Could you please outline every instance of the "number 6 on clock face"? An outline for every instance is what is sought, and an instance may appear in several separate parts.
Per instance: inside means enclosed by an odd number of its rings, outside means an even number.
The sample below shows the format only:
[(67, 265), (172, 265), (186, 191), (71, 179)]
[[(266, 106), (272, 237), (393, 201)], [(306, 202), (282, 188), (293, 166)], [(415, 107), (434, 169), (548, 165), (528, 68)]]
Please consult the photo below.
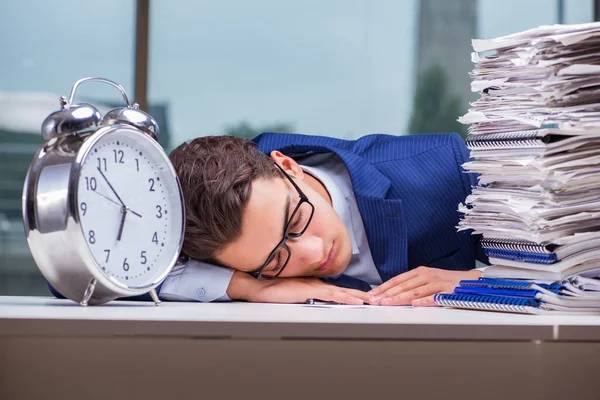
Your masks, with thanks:
[(79, 223), (88, 248), (98, 267), (108, 279), (131, 288), (141, 288), (150, 285), (164, 275), (164, 266), (169, 265), (179, 249), (183, 226), (183, 219), (179, 186), (164, 154), (153, 140), (127, 128), (121, 128), (101, 137), (90, 145), (81, 164), (77, 189), (77, 210)]

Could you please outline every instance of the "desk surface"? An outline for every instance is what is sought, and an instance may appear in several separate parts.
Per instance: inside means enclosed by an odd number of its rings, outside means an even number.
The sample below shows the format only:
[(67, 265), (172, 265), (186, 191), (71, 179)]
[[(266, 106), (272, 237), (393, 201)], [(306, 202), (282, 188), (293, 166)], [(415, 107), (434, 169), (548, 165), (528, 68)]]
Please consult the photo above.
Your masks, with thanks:
[(318, 306), (239, 303), (186, 303), (164, 302), (158, 306), (148, 302), (135, 302), (115, 301), (102, 306), (82, 307), (72, 301), (43, 297), (0, 296), (0, 335), (57, 336), (175, 336), (199, 338), (358, 339), (417, 340), (569, 340), (600, 341), (600, 316), (538, 315), (527, 315), (439, 308), (386, 307)]

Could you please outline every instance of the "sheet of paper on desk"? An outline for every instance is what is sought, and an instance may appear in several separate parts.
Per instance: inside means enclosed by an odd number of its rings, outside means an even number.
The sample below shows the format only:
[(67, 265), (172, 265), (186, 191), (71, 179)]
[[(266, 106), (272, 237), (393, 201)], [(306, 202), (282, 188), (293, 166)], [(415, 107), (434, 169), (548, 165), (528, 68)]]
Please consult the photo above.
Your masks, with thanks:
[(327, 302), (318, 301), (313, 304), (301, 303), (263, 303), (271, 306), (286, 307), (292, 307), (325, 308), (336, 308), (347, 309), (364, 308), (381, 307), (379, 306), (370, 306), (369, 304), (357, 305), (351, 305)]
[(341, 304), (321, 303), (318, 303), (314, 304), (299, 304), (302, 306), (310, 308), (340, 308), (344, 309), (369, 308), (372, 306), (368, 305), (351, 305)]
[(304, 307), (321, 308), (334, 308), (351, 309), (355, 309), (359, 308), (363, 309), (370, 308), (413, 308), (411, 305), (405, 306), (372, 306), (368, 304), (360, 305), (349, 305), (343, 304), (327, 303), (322, 302), (314, 304), (297, 304)]

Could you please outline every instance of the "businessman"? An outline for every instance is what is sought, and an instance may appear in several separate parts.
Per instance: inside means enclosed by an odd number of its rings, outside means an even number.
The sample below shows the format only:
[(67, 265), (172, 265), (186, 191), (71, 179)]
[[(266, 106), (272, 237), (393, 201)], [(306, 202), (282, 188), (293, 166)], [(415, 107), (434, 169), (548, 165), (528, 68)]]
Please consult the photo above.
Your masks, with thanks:
[(451, 292), (461, 279), (476, 279), (481, 273), (474, 269), (476, 259), (487, 262), (476, 236), (456, 231), (458, 217), (457, 206), (470, 191), (474, 178), (461, 171), (461, 164), (469, 157), (464, 142), (457, 134), (414, 135), (410, 136), (368, 135), (354, 141), (298, 134), (263, 133), (252, 141), (228, 136), (201, 137), (181, 145), (169, 155), (180, 179), (186, 208), (186, 227), (183, 251), (188, 261), (177, 266), (161, 286), (160, 295), (163, 299), (199, 301), (230, 300), (294, 303), (313, 298), (350, 304), (397, 305), (433, 305), (433, 294), (440, 292)]

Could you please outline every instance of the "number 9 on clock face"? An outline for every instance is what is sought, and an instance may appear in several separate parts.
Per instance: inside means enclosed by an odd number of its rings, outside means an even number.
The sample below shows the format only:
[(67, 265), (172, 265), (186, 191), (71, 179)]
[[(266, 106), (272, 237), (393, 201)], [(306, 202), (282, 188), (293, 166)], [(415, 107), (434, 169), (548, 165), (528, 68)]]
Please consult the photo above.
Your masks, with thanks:
[(181, 204), (181, 195), (176, 177), (166, 157), (154, 140), (130, 129), (122, 128), (102, 136), (91, 144), (84, 154), (77, 186), (77, 214), (87, 246), (100, 271), (115, 283), (132, 288), (142, 288), (151, 285), (164, 276), (166, 269), (178, 255), (183, 226), (183, 212)]

